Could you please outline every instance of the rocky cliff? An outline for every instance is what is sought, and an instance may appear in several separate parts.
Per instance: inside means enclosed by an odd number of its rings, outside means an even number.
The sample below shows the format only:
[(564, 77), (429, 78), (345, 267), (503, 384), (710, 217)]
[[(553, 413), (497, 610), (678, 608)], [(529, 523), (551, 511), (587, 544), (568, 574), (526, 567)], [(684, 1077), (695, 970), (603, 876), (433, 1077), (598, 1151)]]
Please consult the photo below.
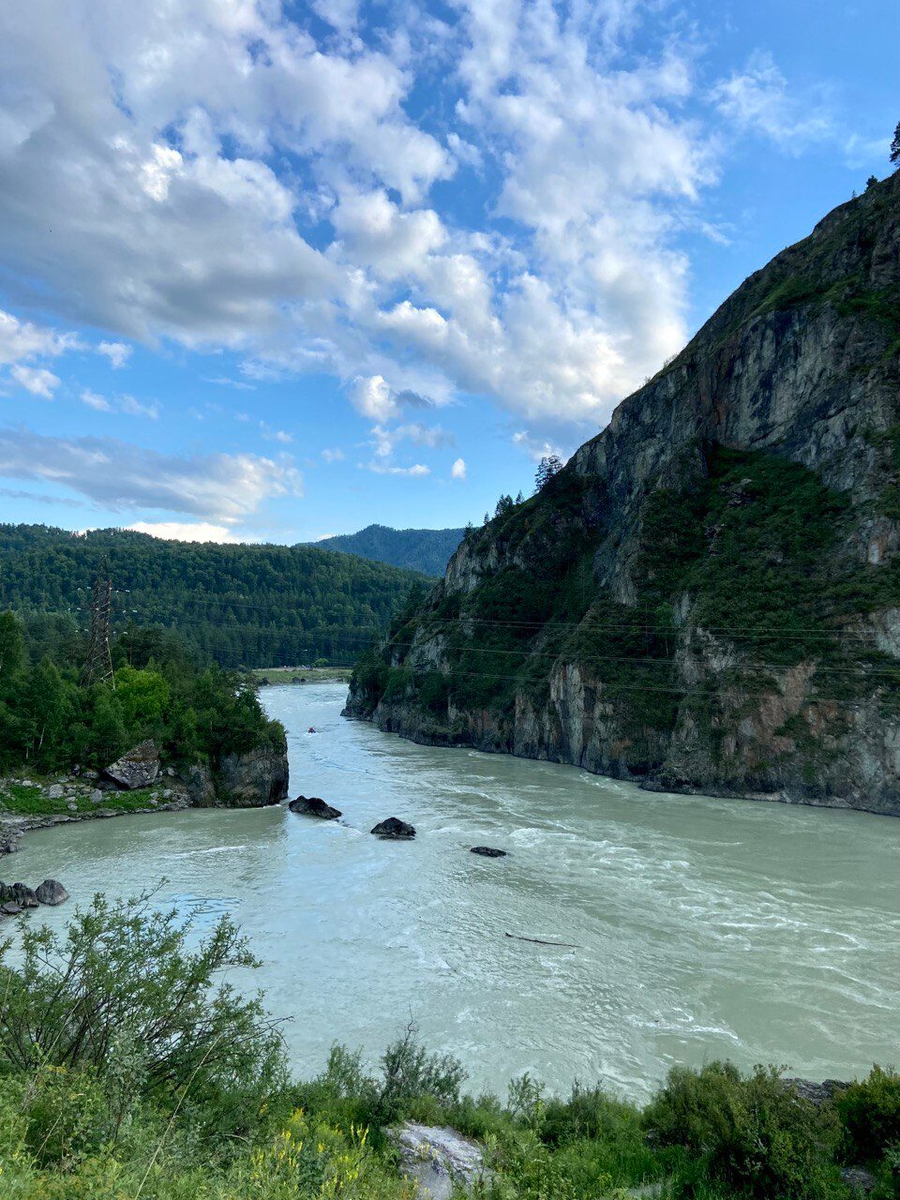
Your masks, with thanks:
[(854, 807), (900, 815), (900, 172), (829, 214), (806, 240), (782, 252), (734, 293), (673, 362), (619, 406), (606, 430), (583, 446), (543, 491), (468, 535), (428, 599), (396, 620), (386, 644), (358, 664), (346, 712), (413, 739), (554, 760), (642, 782), (648, 787)]

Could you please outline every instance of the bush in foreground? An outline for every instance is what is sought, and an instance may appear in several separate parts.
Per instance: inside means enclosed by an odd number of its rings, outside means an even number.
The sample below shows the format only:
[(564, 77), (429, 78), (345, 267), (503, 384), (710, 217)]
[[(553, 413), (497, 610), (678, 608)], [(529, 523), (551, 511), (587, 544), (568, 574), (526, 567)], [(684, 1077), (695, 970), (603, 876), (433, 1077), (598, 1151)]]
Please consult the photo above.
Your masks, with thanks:
[(255, 965), (234, 925), (224, 920), (200, 943), (172, 914), (155, 912), (148, 897), (128, 906), (97, 897), (90, 912), (77, 912), (64, 937), (24, 925), (15, 951), (8, 940), (0, 950), (0, 1200), (413, 1200), (414, 1188), (401, 1175), (385, 1125), (405, 1118), (450, 1125), (482, 1142), (494, 1176), (477, 1189), (480, 1200), (622, 1200), (628, 1188), (654, 1185), (660, 1200), (834, 1200), (851, 1195), (841, 1183), (835, 1157), (866, 1158), (879, 1174), (875, 1200), (900, 1194), (900, 1154), (896, 1138), (898, 1076), (878, 1068), (833, 1106), (815, 1107), (795, 1094), (772, 1069), (758, 1068), (747, 1077), (727, 1063), (674, 1071), (645, 1112), (598, 1089), (576, 1085), (567, 1101), (550, 1095), (528, 1074), (512, 1082), (507, 1100), (461, 1094), (464, 1072), (454, 1057), (428, 1053), (410, 1024), (372, 1071), (359, 1053), (335, 1044), (323, 1073), (309, 1083), (291, 1083), (277, 1026), (266, 1016), (260, 999), (223, 981), (222, 972)]

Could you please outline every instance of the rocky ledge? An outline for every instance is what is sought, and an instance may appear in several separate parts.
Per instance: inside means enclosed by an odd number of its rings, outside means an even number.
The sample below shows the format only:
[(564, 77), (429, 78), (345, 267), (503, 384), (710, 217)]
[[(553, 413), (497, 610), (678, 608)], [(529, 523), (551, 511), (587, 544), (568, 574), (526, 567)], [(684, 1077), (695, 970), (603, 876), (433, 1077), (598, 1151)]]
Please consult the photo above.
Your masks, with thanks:
[(23, 834), (29, 830), (81, 820), (109, 818), (126, 814), (176, 811), (195, 806), (260, 807), (276, 804), (287, 796), (288, 772), (286, 740), (279, 745), (267, 743), (240, 754), (225, 755), (215, 764), (164, 765), (154, 741), (146, 740), (100, 771), (75, 766), (71, 772), (49, 779), (35, 780), (26, 776), (0, 780), (0, 854), (17, 850)]

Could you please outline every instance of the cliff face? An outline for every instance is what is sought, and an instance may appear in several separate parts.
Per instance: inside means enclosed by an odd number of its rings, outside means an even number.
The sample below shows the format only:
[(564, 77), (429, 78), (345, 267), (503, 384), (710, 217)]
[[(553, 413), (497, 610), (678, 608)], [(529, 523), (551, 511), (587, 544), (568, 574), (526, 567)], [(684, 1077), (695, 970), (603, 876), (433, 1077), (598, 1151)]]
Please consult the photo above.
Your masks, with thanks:
[(281, 729), (268, 740), (243, 752), (222, 755), (211, 765), (194, 764), (183, 769), (182, 774), (192, 805), (203, 806), (221, 804), (232, 807), (263, 807), (276, 804), (287, 797), (289, 773), (286, 737)]
[(618, 407), (608, 427), (579, 450), (541, 493), (466, 536), (441, 582), (421, 605), (395, 622), (388, 642), (356, 668), (347, 712), (410, 738), (556, 760), (666, 788), (900, 812), (900, 173), (826, 216), (807, 240), (786, 250), (742, 285), (671, 364)]

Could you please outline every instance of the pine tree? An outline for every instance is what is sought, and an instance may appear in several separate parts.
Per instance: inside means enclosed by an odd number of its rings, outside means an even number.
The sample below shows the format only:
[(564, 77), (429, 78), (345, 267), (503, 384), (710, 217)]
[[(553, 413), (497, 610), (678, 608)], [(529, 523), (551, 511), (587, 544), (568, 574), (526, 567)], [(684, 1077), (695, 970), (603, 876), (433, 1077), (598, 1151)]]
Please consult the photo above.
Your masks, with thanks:
[(541, 458), (535, 477), (535, 491), (538, 492), (561, 470), (564, 464), (558, 455), (553, 454)]
[(893, 138), (890, 151), (890, 161), (900, 169), (900, 122), (898, 122)]

